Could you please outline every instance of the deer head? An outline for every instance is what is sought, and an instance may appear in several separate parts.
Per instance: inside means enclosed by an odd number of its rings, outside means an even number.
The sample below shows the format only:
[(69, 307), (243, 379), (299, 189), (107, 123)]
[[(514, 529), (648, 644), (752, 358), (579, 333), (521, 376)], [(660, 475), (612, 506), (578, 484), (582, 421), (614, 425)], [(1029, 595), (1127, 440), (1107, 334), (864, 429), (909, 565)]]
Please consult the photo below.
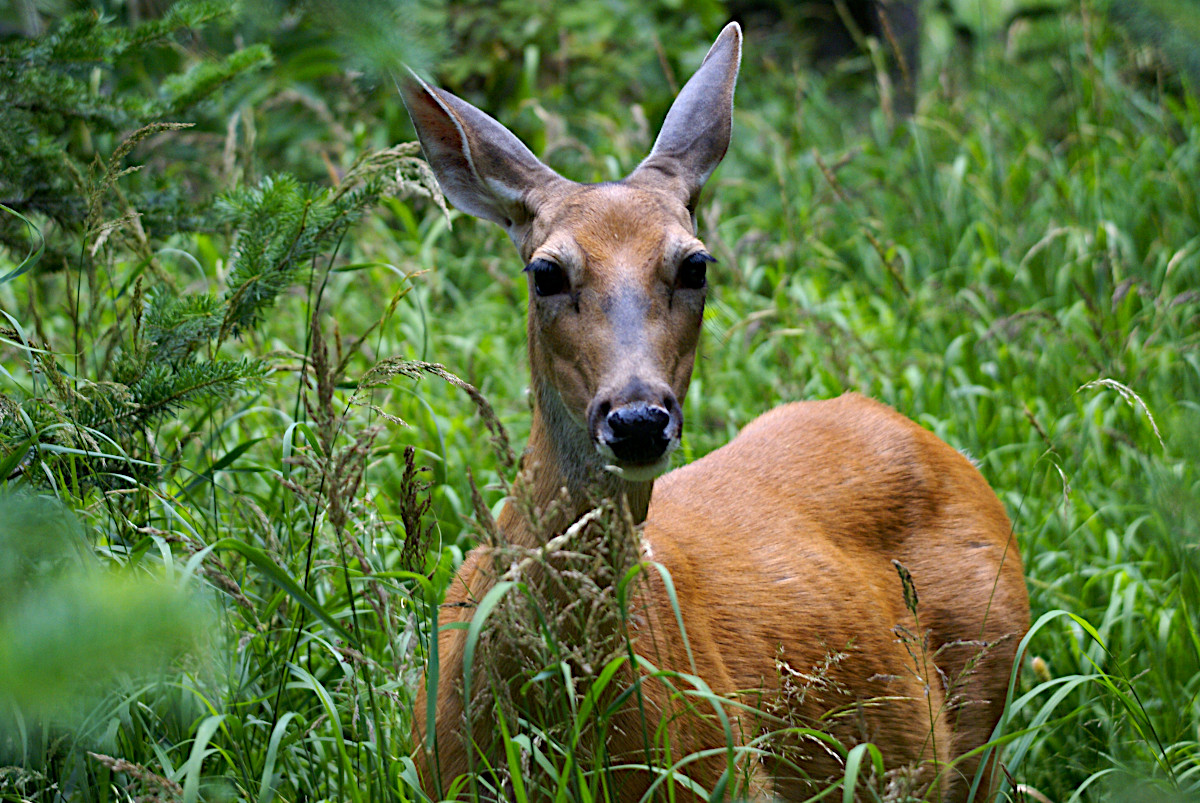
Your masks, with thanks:
[(582, 185), (559, 176), (496, 120), (462, 100), (411, 75), (400, 88), (428, 160), (447, 198), (459, 209), (504, 227), (523, 260), (530, 290), (528, 330), (535, 412), (564, 471), (602, 466), (635, 483), (650, 480), (665, 469), (682, 433), (682, 404), (692, 372), (705, 302), (707, 264), (714, 261), (696, 235), (695, 210), (701, 189), (728, 149), (732, 123), (732, 104), (741, 51), (741, 29), (730, 22), (672, 105), (650, 154), (629, 176), (618, 182)]

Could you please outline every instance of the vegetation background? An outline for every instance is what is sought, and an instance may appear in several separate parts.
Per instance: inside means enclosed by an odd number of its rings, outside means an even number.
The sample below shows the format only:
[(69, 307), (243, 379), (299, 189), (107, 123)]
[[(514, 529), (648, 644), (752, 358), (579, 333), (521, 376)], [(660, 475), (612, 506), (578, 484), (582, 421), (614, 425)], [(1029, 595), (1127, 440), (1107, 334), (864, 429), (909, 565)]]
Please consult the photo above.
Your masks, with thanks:
[[(619, 179), (643, 156), (672, 97), (727, 18), (741, 17), (747, 34), (731, 150), (698, 211), (701, 234), (717, 258), (702, 350), (686, 405), (685, 462), (714, 449), (773, 404), (858, 390), (887, 402), (973, 456), (1008, 508), (1022, 545), (1036, 623), (1003, 734), (997, 736), (1016, 800), (1200, 800), (1200, 102), (1200, 7), (1166, 0), (946, 0), (926, 2), (913, 116), (896, 114), (897, 77), (888, 42), (857, 35), (852, 53), (814, 65), (815, 41), (846, 5), (706, 0), (363, 2), (248, 0), (243, 3), (31, 0), (0, 6), (0, 793), (5, 800), (415, 800), (409, 726), (432, 604), (478, 533), (469, 472), (488, 507), (498, 508), (509, 467), (482, 424), (495, 415), (518, 445), (528, 431), (521, 266), (500, 231), (443, 208), (388, 76), (402, 58), (503, 121), (558, 171), (577, 180)], [(575, 778), (522, 795), (585, 799), (597, 787)]]

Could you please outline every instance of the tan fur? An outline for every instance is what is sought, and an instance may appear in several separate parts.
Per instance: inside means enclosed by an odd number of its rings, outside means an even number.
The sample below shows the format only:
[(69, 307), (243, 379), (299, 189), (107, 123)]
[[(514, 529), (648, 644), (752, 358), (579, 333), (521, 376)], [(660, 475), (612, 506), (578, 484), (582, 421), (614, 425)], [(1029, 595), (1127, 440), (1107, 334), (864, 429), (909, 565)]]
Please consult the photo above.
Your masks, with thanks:
[[(702, 249), (690, 214), (701, 186), (726, 150), (741, 31), (729, 26), (674, 106), (650, 156), (625, 182), (581, 186), (555, 175), (492, 119), (449, 94), (413, 79), (401, 89), (437, 177), (455, 204), (506, 227), (525, 262), (542, 257), (562, 266), (570, 280), (570, 297), (531, 298), (528, 334), (534, 396), (533, 425), (518, 484), (541, 511), (565, 493), (571, 504), (536, 533), (512, 504), (500, 515), (499, 528), (510, 543), (533, 548), (564, 529), (599, 497), (622, 498), (643, 526), (644, 553), (670, 572), (697, 674), (713, 691), (750, 707), (726, 706), (738, 745), (786, 724), (825, 728), (847, 746), (870, 740), (880, 748), (890, 771), (911, 771), (936, 799), (965, 800), (979, 758), (956, 759), (987, 741), (1001, 711), (1018, 641), (1027, 629), (1029, 612), (1020, 556), (1005, 511), (981, 475), (955, 450), (892, 409), (857, 395), (786, 405), (759, 417), (728, 445), (655, 481), (624, 480), (605, 471), (587, 421), (598, 398), (616, 405), (686, 395), (702, 320), (704, 291), (680, 289), (675, 277), (683, 258)], [(450, 588), (440, 615), (436, 740), (428, 739), (424, 688), (416, 705), (417, 762), (426, 786), (446, 785), (467, 770), (470, 749), (497, 757), (487, 720), (467, 735), (462, 696), (465, 631), (444, 626), (469, 619), (497, 577), (489, 551), (483, 546), (471, 551)], [(693, 672), (665, 585), (648, 570), (631, 609), (636, 652), (659, 669)], [(659, 681), (641, 685), (651, 724), (665, 720), (674, 758), (725, 745), (725, 734), (707, 702), (689, 708)], [(812, 791), (807, 780), (781, 761), (746, 767), (752, 792), (790, 799)], [(815, 782), (841, 776), (841, 763), (813, 740), (797, 739), (773, 745)], [(618, 714), (607, 748), (616, 761), (642, 762), (647, 754), (642, 719), (632, 704)], [(728, 765), (723, 755), (688, 765), (687, 774), (710, 789)], [(619, 776), (621, 800), (638, 800), (652, 779), (643, 773)], [(914, 620), (893, 560), (909, 570), (920, 600)], [(980, 787), (982, 800), (992, 788), (989, 766)], [(787, 680), (801, 675), (819, 678), (808, 686)]]

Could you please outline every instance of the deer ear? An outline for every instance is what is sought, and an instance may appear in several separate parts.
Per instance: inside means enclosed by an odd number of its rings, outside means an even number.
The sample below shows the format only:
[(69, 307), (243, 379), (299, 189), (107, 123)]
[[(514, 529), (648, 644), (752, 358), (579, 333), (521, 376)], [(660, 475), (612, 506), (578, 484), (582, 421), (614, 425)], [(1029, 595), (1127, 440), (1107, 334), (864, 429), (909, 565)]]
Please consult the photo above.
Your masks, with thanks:
[(742, 31), (737, 22), (731, 22), (722, 31), (710, 49), (701, 66), (685, 85), (668, 112), (651, 152), (626, 180), (631, 183), (661, 187), (665, 185), (686, 204), (689, 210), (694, 210), (700, 191), (727, 151), (732, 129), (733, 96), (741, 58)]
[(450, 93), (431, 86), (410, 71), (398, 84), (400, 94), (413, 123), (427, 159), (446, 197), (460, 210), (503, 226), (513, 235), (513, 229), (527, 223), (534, 215), (529, 192), (565, 180), (542, 162), (514, 135), (492, 117)]

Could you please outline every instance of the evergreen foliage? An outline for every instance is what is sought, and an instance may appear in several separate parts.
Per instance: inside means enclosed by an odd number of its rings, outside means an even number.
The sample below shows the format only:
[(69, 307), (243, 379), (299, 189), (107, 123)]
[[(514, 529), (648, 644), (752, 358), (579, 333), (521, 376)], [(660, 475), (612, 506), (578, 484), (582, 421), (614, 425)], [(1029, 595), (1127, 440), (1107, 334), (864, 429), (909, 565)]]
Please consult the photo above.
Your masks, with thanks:
[(239, 224), (234, 237), (224, 314), (219, 332), (237, 334), (254, 327), (274, 300), (321, 251), (337, 244), (347, 229), (385, 194), (394, 194), (402, 188), (437, 197), (437, 187), (415, 158), (415, 146), (402, 146), (371, 155), (352, 166), (336, 191), (302, 184), (289, 175), (269, 176), (253, 187), (240, 187), (218, 199), (215, 206), (219, 220)]
[(130, 86), (117, 68), (134, 60), (152, 58), (185, 34), (227, 14), (229, 5), (211, 0), (191, 0), (174, 5), (163, 17), (132, 27), (113, 26), (96, 11), (69, 15), (44, 36), (0, 42), (0, 202), (18, 215), (0, 213), (0, 245), (16, 248), (25, 246), (27, 234), (24, 218), (43, 217), (55, 226), (40, 228), (49, 236), (47, 265), (56, 270), (77, 254), (71, 243), (84, 235), (84, 226), (125, 214), (131, 206), (139, 211), (142, 226), (161, 237), (196, 224), (196, 199), (191, 188), (153, 180), (141, 186), (124, 188), (123, 198), (109, 195), (110, 183), (95, 184), (96, 159), (115, 142), (126, 141), (130, 132), (191, 114), (195, 107), (230, 82), (270, 63), (270, 52), (261, 43), (214, 60), (200, 61), (187, 70), (146, 86)]
[[(129, 28), (113, 25), (95, 12), (71, 15), (42, 37), (0, 45), (1, 96), (10, 103), (11, 124), (0, 127), (0, 186), (8, 197), (9, 214), (0, 214), (0, 244), (14, 250), (24, 244), (25, 228), (54, 232), (54, 243), (40, 269), (65, 265), (75, 330), (71, 344), (44, 341), (17, 326), (3, 331), (28, 357), (30, 382), (18, 392), (1, 391), (0, 443), (5, 467), (34, 481), (70, 478), (69, 487), (126, 476), (140, 480), (173, 467), (158, 463), (153, 427), (169, 415), (181, 423), (260, 383), (270, 367), (261, 357), (229, 357), (221, 351), (226, 337), (250, 333), (277, 298), (323, 256), (330, 261), (350, 226), (384, 196), (411, 189), (432, 197), (437, 188), (408, 145), (369, 154), (351, 165), (335, 191), (283, 175), (267, 177), (254, 186), (239, 185), (211, 202), (195, 194), (207, 184), (204, 180), (166, 182), (129, 162), (139, 144), (153, 137), (168, 150), (170, 135), (192, 124), (162, 121), (163, 116), (188, 115), (221, 87), (271, 63), (271, 53), (261, 44), (156, 77), (157, 92), (99, 91), (93, 78), (129, 59), (148, 60), (165, 42), (228, 12), (223, 3), (185, 1), (160, 18)], [(200, 232), (226, 232), (232, 244), (225, 292), (181, 292), (156, 255), (175, 236)], [(58, 354), (75, 351), (74, 364), (65, 368)]]

